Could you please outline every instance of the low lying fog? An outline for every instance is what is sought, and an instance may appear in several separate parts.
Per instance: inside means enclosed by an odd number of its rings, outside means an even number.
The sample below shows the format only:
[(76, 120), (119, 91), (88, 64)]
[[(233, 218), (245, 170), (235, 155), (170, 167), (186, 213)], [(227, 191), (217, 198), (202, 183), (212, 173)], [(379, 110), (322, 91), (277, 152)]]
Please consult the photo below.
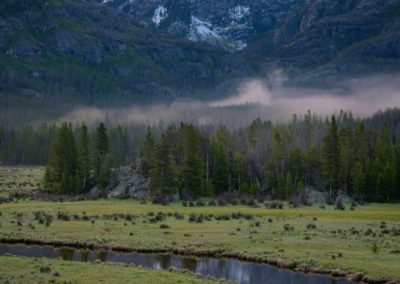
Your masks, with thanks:
[(254, 119), (258, 117), (263, 120), (285, 121), (291, 118), (294, 113), (301, 115), (309, 111), (322, 115), (329, 115), (344, 110), (352, 110), (354, 117), (362, 117), (388, 107), (400, 106), (400, 75), (390, 75), (348, 80), (339, 90), (329, 90), (281, 87), (284, 80), (278, 71), (264, 80), (249, 80), (241, 85), (235, 93), (225, 99), (208, 102), (177, 100), (170, 104), (165, 104), (145, 106), (133, 106), (123, 109), (106, 110), (92, 107), (77, 107), (69, 113), (59, 118), (56, 122), (68, 121), (75, 123), (85, 122), (90, 125), (101, 121), (105, 121), (111, 124), (146, 124), (169, 123), (182, 121), (193, 122), (202, 124), (211, 123), (217, 124), (221, 123), (233, 128), (249, 124)]

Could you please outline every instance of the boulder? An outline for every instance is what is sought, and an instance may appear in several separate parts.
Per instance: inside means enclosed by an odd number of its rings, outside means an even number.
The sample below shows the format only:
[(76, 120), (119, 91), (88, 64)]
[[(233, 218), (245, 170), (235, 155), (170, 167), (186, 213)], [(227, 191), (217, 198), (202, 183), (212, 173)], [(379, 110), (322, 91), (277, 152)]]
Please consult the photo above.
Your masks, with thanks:
[(94, 197), (92, 198), (96, 198), (100, 195), (100, 191), (96, 186), (92, 188), (89, 192), (89, 196)]
[(112, 190), (108, 195), (108, 198), (118, 198), (128, 194), (132, 198), (149, 198), (151, 193), (150, 188), (150, 181), (144, 178), (136, 173), (130, 173), (130, 167), (129, 170), (120, 168), (122, 169), (119, 174), (119, 178), (120, 182)]
[(127, 186), (126, 182), (122, 181), (108, 194), (108, 198), (116, 198), (121, 196), (122, 195), (127, 193)]
[(335, 201), (336, 204), (340, 199), (343, 204), (349, 204), (353, 202), (353, 198), (343, 191), (339, 189), (337, 197)]
[(305, 190), (307, 201), (307, 202), (312, 203), (327, 203), (328, 201), (329, 196), (327, 193), (323, 192), (321, 192), (311, 187), (306, 187)]

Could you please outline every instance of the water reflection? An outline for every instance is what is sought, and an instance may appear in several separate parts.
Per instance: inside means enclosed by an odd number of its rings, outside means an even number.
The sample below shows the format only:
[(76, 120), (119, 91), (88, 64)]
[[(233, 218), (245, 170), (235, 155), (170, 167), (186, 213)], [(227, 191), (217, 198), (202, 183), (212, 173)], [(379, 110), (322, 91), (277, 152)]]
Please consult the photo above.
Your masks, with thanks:
[(101, 250), (97, 251), (77, 250), (70, 248), (55, 248), (48, 246), (41, 247), (37, 246), (11, 245), (0, 245), (0, 255), (7, 253), (21, 256), (34, 257), (61, 258), (65, 260), (80, 261), (86, 262), (96, 260), (117, 262), (140, 265), (154, 269), (167, 269), (172, 266), (182, 269), (183, 268), (206, 276), (208, 275), (219, 278), (224, 278), (228, 280), (236, 281), (242, 284), (253, 283), (262, 283), (273, 284), (277, 283), (332, 284), (346, 284), (351, 282), (345, 279), (340, 279), (336, 280), (326, 276), (298, 273), (287, 270), (280, 270), (274, 267), (268, 265), (242, 262), (236, 260), (224, 259), (200, 258), (176, 256), (177, 255), (125, 253), (118, 253), (111, 251)]

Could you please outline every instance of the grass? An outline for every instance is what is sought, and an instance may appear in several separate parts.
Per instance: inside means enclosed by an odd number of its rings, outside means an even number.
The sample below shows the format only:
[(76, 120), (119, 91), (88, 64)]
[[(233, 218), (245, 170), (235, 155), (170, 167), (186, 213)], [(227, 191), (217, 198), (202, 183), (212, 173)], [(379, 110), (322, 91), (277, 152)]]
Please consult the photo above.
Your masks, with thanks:
[[(393, 234), (391, 230), (400, 230), (400, 205), (382, 205), (374, 204), (356, 207), (355, 211), (336, 211), (332, 206), (322, 209), (316, 206), (292, 209), (285, 205), (284, 209), (251, 208), (240, 206), (214, 207), (183, 207), (180, 203), (164, 206), (145, 204), (130, 200), (101, 200), (69, 203), (59, 203), (32, 201), (22, 201), (0, 205), (0, 220), (1, 226), (0, 237), (30, 238), (43, 240), (76, 241), (111, 246), (124, 246), (136, 248), (158, 248), (167, 249), (180, 248), (195, 252), (215, 250), (284, 259), (317, 267), (339, 268), (356, 272), (360, 271), (375, 277), (387, 277), (398, 280), (400, 268), (400, 236)], [(36, 211), (44, 211), (53, 216), (53, 221), (48, 227), (33, 219)], [(215, 216), (229, 215), (237, 212), (253, 215), (251, 219), (216, 220)], [(201, 223), (188, 221), (192, 213), (214, 216), (209, 220), (203, 219)], [(69, 221), (57, 220), (57, 211), (64, 212), (71, 217)], [(129, 214), (132, 218), (128, 220), (119, 216), (102, 216), (105, 214)], [(165, 218), (158, 222), (153, 221), (158, 212), (164, 212)], [(185, 219), (178, 219), (173, 216), (175, 211)], [(79, 216), (79, 221), (73, 218), (74, 214)], [(378, 249), (375, 253), (373, 247), (375, 243)], [(88, 220), (82, 219), (86, 215)]]
[[(254, 256), (277, 258), (298, 263), (304, 263), (313, 267), (339, 268), (368, 274), (376, 278), (384, 277), (399, 280), (400, 262), (400, 205), (372, 204), (357, 207), (351, 212), (348, 204), (345, 211), (335, 210), (332, 205), (322, 209), (317, 205), (292, 209), (286, 203), (283, 209), (252, 208), (243, 206), (206, 207), (183, 207), (181, 202), (167, 206), (144, 204), (131, 200), (104, 200), (60, 203), (22, 200), (15, 200), (10, 203), (0, 204), (0, 237), (5, 238), (9, 237), (51, 241), (92, 243), (112, 247), (117, 246), (150, 249), (178, 249), (194, 253), (208, 251), (246, 254)], [(25, 192), (30, 193), (36, 189), (44, 170), (40, 167), (0, 167), (0, 196), (6, 197), (13, 192)], [(43, 211), (53, 217), (53, 221), (47, 226), (34, 219), (37, 211)], [(243, 218), (235, 219), (231, 216), (238, 213), (251, 215), (249, 219)], [(63, 212), (66, 218), (57, 218), (58, 212)], [(156, 220), (159, 211), (164, 213), (160, 220)], [(228, 218), (218, 218), (220, 215)]]
[(37, 259), (21, 257), (5, 256), (0, 256), (0, 282), (3, 283), (194, 283), (217, 283), (219, 282), (196, 277), (194, 274), (174, 271), (155, 271), (147, 269), (134, 267), (129, 267), (113, 264), (85, 263), (46, 259), (42, 258)]
[(44, 167), (32, 166), (0, 166), (0, 197), (8, 197), (10, 192), (32, 193), (37, 189), (39, 184), (43, 177)]

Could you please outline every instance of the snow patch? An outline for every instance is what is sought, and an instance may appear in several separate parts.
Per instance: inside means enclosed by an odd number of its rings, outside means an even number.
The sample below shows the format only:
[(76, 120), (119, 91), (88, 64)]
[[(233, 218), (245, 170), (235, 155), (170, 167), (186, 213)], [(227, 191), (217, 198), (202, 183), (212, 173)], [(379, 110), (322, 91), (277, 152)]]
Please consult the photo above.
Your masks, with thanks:
[(229, 15), (231, 19), (235, 20), (239, 20), (243, 18), (244, 17), (248, 16), (250, 13), (250, 8), (246, 6), (240, 5), (238, 5), (233, 8), (229, 9)]
[(111, 2), (113, 2), (113, 0), (103, 0), (102, 3), (105, 4)]
[(188, 38), (190, 40), (197, 41), (201, 40), (205, 40), (211, 37), (214, 38), (219, 38), (220, 36), (217, 31), (214, 31), (213, 28), (212, 24), (209, 22), (203, 21), (196, 17), (192, 15), (191, 17), (190, 32)]
[(160, 5), (155, 11), (152, 19), (153, 23), (157, 26), (164, 20), (168, 17), (168, 10), (164, 6)]

